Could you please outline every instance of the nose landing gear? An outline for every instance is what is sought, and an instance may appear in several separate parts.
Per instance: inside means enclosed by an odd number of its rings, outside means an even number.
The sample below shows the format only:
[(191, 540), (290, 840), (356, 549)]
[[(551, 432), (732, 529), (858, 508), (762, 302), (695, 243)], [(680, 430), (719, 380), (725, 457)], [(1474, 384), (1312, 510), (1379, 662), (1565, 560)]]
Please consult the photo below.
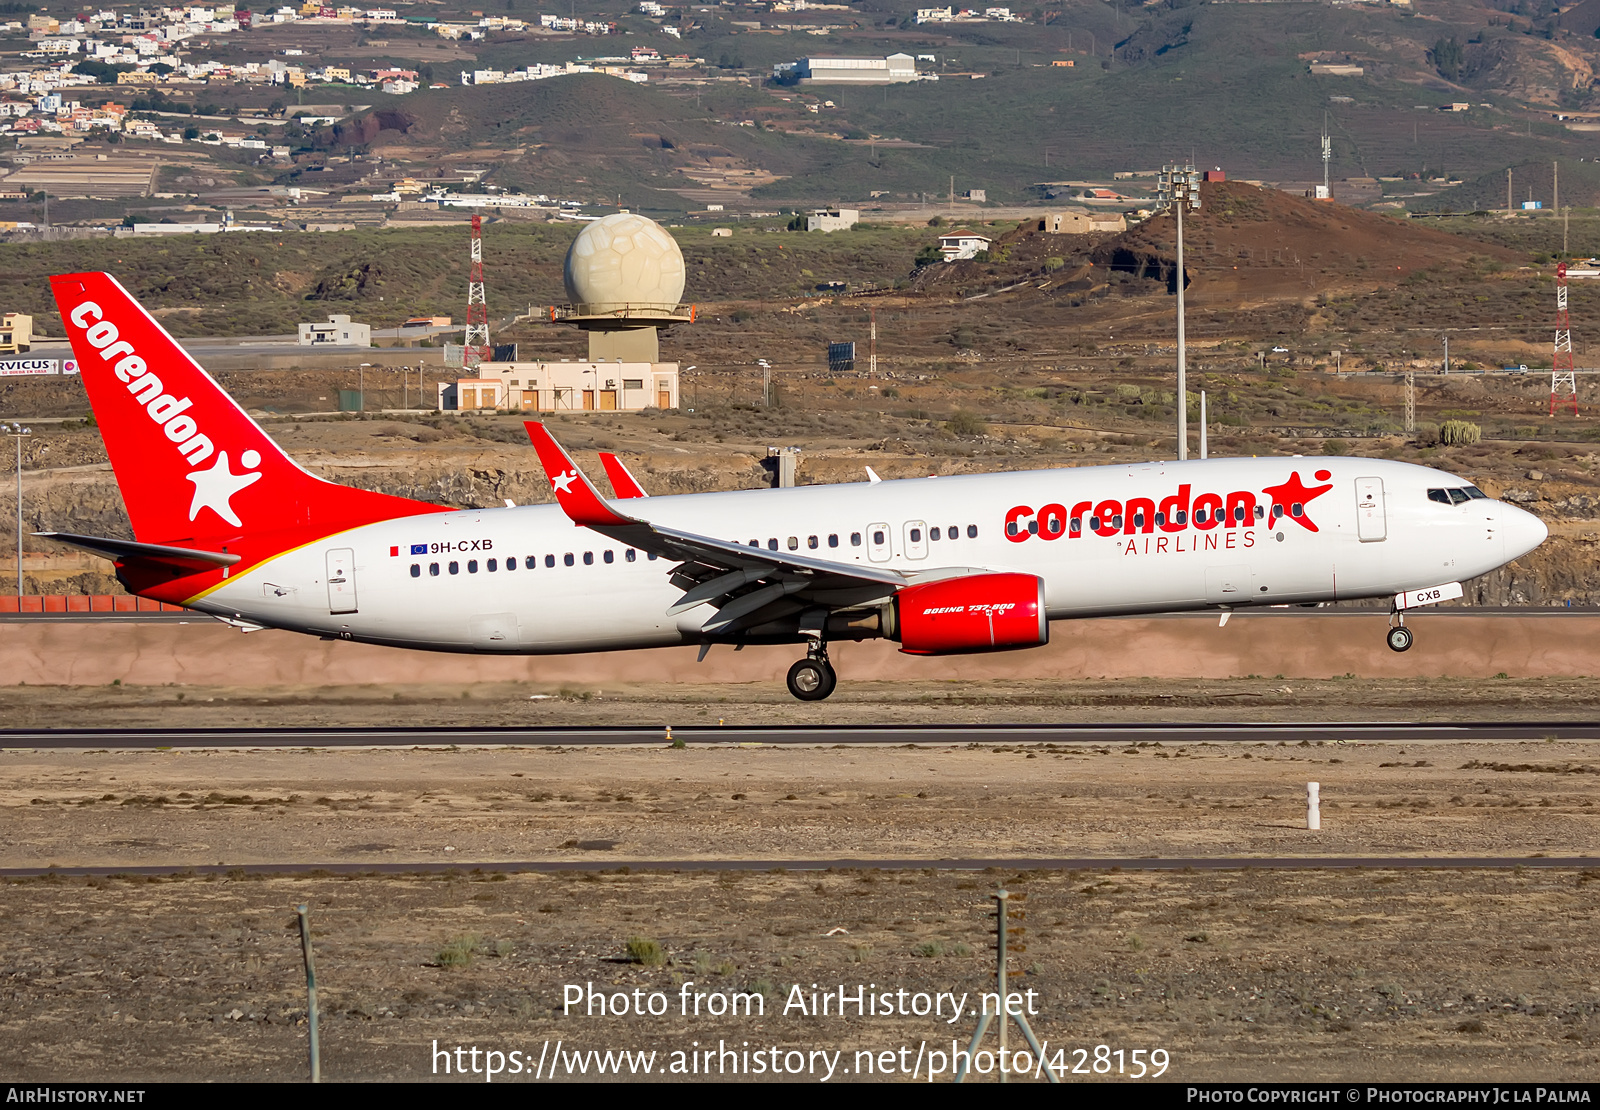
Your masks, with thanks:
[(1404, 613), (1397, 610), (1391, 615), (1391, 625), (1386, 636), (1386, 641), (1389, 648), (1398, 653), (1407, 651), (1413, 644), (1413, 633), (1404, 626)]
[(819, 701), (828, 698), (837, 686), (837, 674), (828, 660), (825, 642), (814, 640), (809, 647), (807, 657), (793, 664), (787, 674), (787, 686), (792, 695), (800, 700)]

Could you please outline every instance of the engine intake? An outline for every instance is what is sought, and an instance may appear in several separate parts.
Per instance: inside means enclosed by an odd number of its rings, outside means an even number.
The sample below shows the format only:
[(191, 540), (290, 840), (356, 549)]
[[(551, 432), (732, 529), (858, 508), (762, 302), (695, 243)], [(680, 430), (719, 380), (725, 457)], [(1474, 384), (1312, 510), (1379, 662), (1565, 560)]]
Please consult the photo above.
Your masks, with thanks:
[(1049, 642), (1043, 580), (1036, 576), (1019, 573), (992, 573), (946, 579), (901, 589), (893, 601), (894, 628), (890, 636), (902, 643), (902, 653), (921, 655), (971, 653), (1036, 646)]

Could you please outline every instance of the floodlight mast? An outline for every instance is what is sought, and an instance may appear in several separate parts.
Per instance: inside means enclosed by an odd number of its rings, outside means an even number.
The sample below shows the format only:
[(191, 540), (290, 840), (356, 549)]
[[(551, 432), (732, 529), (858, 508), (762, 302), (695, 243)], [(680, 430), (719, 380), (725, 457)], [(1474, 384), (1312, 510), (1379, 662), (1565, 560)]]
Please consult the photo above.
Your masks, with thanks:
[(1201, 204), (1200, 191), (1200, 175), (1193, 165), (1168, 165), (1163, 167), (1158, 183), (1159, 197), (1162, 205), (1170, 205), (1175, 209), (1177, 224), (1177, 276), (1177, 432), (1178, 460), (1188, 460), (1185, 312), (1185, 278), (1183, 232), (1183, 212), (1186, 207), (1198, 210)]

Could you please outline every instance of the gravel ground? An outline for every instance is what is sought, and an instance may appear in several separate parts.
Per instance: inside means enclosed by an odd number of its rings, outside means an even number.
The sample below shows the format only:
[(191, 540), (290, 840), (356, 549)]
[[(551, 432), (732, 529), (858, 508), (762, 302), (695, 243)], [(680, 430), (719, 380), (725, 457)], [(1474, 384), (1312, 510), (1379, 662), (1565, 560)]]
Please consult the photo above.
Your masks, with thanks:
[[(450, 875), (433, 877), (15, 881), (6, 886), (0, 916), (8, 941), (0, 986), (0, 1071), (13, 1080), (295, 1079), (305, 1076), (305, 1003), (292, 906), (311, 905), (320, 979), (324, 1075), (331, 1080), (433, 1078), (436, 1047), (524, 1052), (528, 1070), (560, 1040), (564, 1063), (589, 1050), (654, 1052), (658, 1071), (699, 1048), (792, 1052), (836, 1051), (834, 1082), (866, 1078), (863, 1052), (899, 1051), (909, 1072), (920, 1048), (944, 1051), (971, 1036), (979, 993), (993, 987), (992, 904), (985, 896), (999, 882), (1027, 897), (1015, 903), (1011, 989), (1031, 993), (1033, 1028), (1067, 1066), (1092, 1066), (1095, 1051), (1165, 1050), (1168, 1080), (1591, 1081), (1600, 1065), (1600, 986), (1593, 872), (882, 873), (846, 872), (771, 874)], [(964, 1017), (801, 1015), (788, 1002), (861, 984), (883, 991), (967, 996)], [(563, 1014), (567, 986), (661, 993), (662, 1016)], [(702, 994), (761, 993), (760, 1016), (683, 1015), (683, 990)], [(650, 968), (626, 960), (629, 937), (658, 941), (670, 963)]]

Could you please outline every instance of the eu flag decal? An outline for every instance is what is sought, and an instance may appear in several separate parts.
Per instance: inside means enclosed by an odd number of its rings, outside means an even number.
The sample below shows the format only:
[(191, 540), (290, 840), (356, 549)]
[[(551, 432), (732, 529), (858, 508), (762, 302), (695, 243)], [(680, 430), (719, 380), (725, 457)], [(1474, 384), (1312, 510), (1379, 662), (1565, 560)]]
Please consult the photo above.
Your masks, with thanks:
[(428, 553), (428, 544), (412, 544), (409, 551), (413, 555), (422, 555)]

